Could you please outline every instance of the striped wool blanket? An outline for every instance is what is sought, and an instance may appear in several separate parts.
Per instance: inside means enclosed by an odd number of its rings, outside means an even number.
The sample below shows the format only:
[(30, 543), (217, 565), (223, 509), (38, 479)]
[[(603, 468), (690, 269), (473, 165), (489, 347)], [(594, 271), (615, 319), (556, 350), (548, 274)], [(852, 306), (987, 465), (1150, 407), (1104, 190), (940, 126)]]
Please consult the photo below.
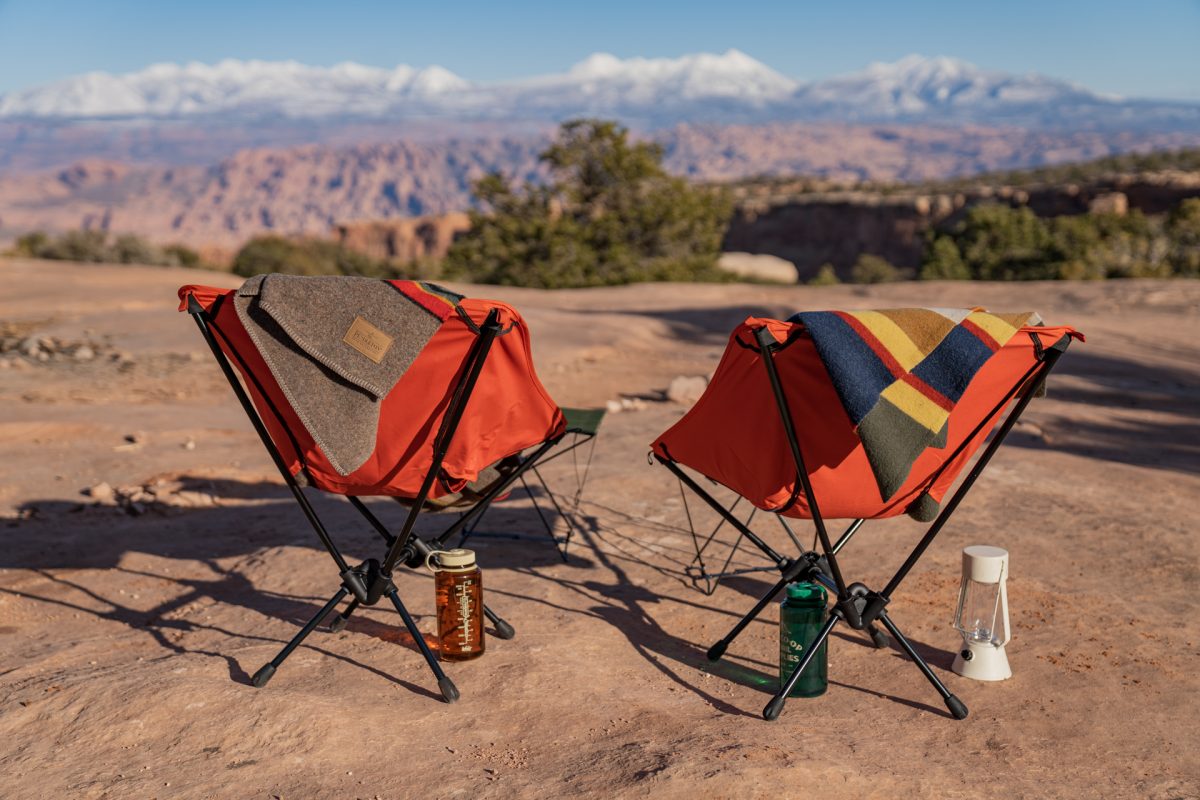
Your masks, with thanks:
[(1036, 313), (997, 314), (978, 309), (905, 308), (884, 310), (800, 312), (788, 321), (803, 323), (861, 440), (884, 500), (890, 499), (904, 484), (916, 459), (929, 447), (945, 447), (949, 415), (979, 369), (1024, 325), (1041, 323)]

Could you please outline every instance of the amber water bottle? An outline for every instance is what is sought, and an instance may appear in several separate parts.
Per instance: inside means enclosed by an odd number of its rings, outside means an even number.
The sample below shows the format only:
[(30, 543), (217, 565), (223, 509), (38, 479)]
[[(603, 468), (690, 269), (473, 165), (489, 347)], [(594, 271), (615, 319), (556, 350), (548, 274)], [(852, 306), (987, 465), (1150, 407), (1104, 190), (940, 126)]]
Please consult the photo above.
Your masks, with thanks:
[[(787, 585), (786, 596), (780, 607), (780, 687), (784, 686), (818, 636), (827, 619), (827, 592), (819, 583), (798, 582)], [(824, 694), (827, 688), (827, 662), (828, 640), (824, 640), (788, 697), (814, 697)]]
[(476, 658), (484, 653), (482, 579), (474, 551), (465, 549), (429, 552), (425, 564), (435, 574), (435, 600), (438, 625), (439, 654), (442, 661), (464, 661)]

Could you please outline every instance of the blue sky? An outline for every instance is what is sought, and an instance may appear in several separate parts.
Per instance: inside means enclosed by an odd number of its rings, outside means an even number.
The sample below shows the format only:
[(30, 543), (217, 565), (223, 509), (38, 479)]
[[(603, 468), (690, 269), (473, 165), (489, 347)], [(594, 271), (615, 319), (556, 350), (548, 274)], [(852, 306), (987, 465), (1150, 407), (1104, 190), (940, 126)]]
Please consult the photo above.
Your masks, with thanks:
[(1095, 90), (1133, 96), (1200, 99), (1200, 0), (1027, 2), (1020, 0), (985, 5), (972, 2), (757, 2), (753, 0), (670, 2), (495, 0), (491, 2), (324, 2), (256, 0), (191, 2), (180, 0), (0, 0), (0, 93), (92, 70), (127, 72), (159, 61), (215, 61), (225, 58), (292, 59), (321, 66), (349, 60), (379, 66), (439, 64), (471, 80), (495, 80), (563, 70), (592, 52), (605, 51), (621, 56), (669, 56), (739, 48), (792, 78), (813, 79), (858, 69), (873, 60), (893, 60), (909, 53), (956, 56), (989, 68), (1015, 72), (1033, 71), (1077, 81)]

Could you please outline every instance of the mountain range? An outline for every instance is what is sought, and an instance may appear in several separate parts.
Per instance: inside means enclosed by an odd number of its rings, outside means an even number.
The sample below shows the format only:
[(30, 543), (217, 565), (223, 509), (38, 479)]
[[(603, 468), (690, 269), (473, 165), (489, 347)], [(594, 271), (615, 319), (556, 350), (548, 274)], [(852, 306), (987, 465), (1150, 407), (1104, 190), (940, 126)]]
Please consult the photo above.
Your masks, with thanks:
[(674, 58), (620, 58), (604, 53), (593, 54), (562, 73), (493, 82), (468, 81), (439, 66), (380, 68), (346, 62), (327, 68), (287, 62), (225, 60), (215, 64), (157, 64), (129, 74), (94, 72), (0, 96), (0, 120), (157, 120), (202, 119), (244, 122), (270, 119), (364, 121), (555, 121), (582, 115), (616, 116), (637, 126), (660, 127), (681, 122), (760, 123), (770, 121), (831, 121), (1011, 124), (1052, 129), (1200, 129), (1200, 104), (1129, 99), (1099, 94), (1073, 83), (1036, 74), (1014, 75), (986, 70), (954, 58), (911, 55), (893, 63), (875, 63), (856, 73), (808, 82), (788, 77), (737, 49), (720, 54), (701, 53)]
[(758, 176), (812, 175), (835, 181), (913, 181), (1082, 160), (1128, 151), (1200, 146), (1200, 104), (1114, 98), (1051, 77), (994, 73), (956, 59), (913, 56), (826, 80), (803, 82), (781, 74), (742, 52), (630, 59), (594, 54), (562, 73), (495, 82), (468, 81), (440, 67), (384, 69), (349, 63), (320, 68), (292, 62), (225, 61), (215, 64), (159, 64), (125, 75), (92, 73), (0, 96), (0, 240), (35, 229), (101, 228), (228, 251), (254, 235), (267, 232), (325, 235), (342, 220), (408, 217), (459, 211), (470, 207), (472, 182), (497, 169), (519, 181), (543, 177), (538, 159), (560, 120), (585, 115), (616, 118), (662, 145), (668, 170), (697, 180), (726, 181)]

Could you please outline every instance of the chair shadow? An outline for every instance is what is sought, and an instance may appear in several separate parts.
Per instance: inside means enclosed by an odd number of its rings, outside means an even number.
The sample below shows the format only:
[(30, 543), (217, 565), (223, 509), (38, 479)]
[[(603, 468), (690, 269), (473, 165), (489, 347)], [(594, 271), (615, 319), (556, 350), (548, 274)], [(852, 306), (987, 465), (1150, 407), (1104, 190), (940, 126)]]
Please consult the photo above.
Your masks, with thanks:
[[(202, 493), (217, 499), (214, 504), (188, 508), (150, 500), (135, 517), (113, 507), (49, 500), (22, 504), (17, 519), (0, 528), (0, 568), (27, 570), (63, 588), (78, 592), (107, 608), (102, 610), (22, 589), (20, 596), (115, 622), (148, 634), (168, 653), (201, 655), (225, 661), (232, 682), (250, 686), (252, 676), (233, 656), (181, 643), (185, 633), (207, 631), (236, 640), (283, 645), (286, 640), (232, 630), (177, 616), (198, 600), (243, 608), (301, 626), (324, 606), (325, 598), (292, 595), (261, 589), (239, 570), (241, 563), (226, 568), (223, 561), (251, 558), (271, 548), (288, 546), (321, 549), (286, 487), (280, 484), (182, 476), (178, 492)], [(70, 570), (103, 569), (170, 582), (178, 590), (171, 599), (148, 610), (135, 609), (70, 579)], [(345, 499), (309, 490), (306, 494), (352, 564), (352, 552), (382, 558), (386, 546)], [(193, 579), (135, 570), (121, 564), (132, 553), (201, 563), (215, 575), (213, 579)], [(350, 619), (347, 631), (400, 645), (419, 655), (420, 650), (397, 616), (394, 626), (358, 614)], [(491, 548), (493, 567), (537, 562), (556, 563), (559, 557), (547, 538), (539, 549), (520, 545)], [(368, 671), (423, 696), (440, 700), (441, 695), (323, 646), (317, 639), (325, 630), (320, 626), (301, 646)], [(501, 503), (491, 510), (503, 523), (526, 527), (542, 523), (533, 510)], [(388, 499), (373, 499), (371, 509), (397, 529), (406, 509)], [(426, 537), (444, 529), (454, 517), (442, 513), (421, 520), (416, 531)], [(331, 562), (327, 589), (332, 593), (341, 583)], [(574, 558), (575, 565), (588, 565), (587, 559)], [(1, 587), (0, 593), (18, 594)]]
[[(1050, 398), (1084, 406), (1112, 410), (1153, 409), (1156, 417), (1132, 420), (1127, 417), (1072, 419), (1060, 423), (1061, 431), (1051, 430), (1049, 437), (1033, 434), (1019, 426), (1006, 442), (1019, 447), (1049, 449), (1100, 459), (1163, 470), (1195, 474), (1200, 473), (1200, 406), (1194, 400), (1200, 392), (1200, 372), (1117, 357), (1083, 347), (1071, 347), (1047, 382)], [(1083, 379), (1072, 381), (1055, 381), (1059, 376)]]
[[(321, 549), (286, 488), (280, 484), (184, 477), (180, 481), (186, 491), (206, 492), (220, 500), (214, 505), (192, 509), (148, 503), (140, 517), (127, 516), (114, 508), (41, 500), (25, 504), (31, 516), (0, 528), (0, 567), (28, 570), (84, 594), (108, 608), (99, 610), (58, 598), (22, 591), (23, 595), (143, 631), (168, 653), (201, 655), (223, 660), (233, 682), (249, 686), (252, 672), (231, 655), (191, 646), (180, 640), (189, 632), (206, 631), (234, 640), (283, 645), (283, 639), (224, 628), (180, 615), (198, 599), (246, 609), (300, 626), (318, 612), (326, 598), (265, 591), (243, 573), (241, 561), (278, 547)], [(566, 510), (575, 524), (575, 539), (565, 575), (561, 571), (562, 560), (549, 539), (470, 541), (489, 569), (509, 569), (534, 579), (551, 581), (589, 602), (583, 609), (560, 605), (520, 593), (491, 590), (491, 596), (507, 595), (598, 619), (620, 631), (633, 650), (670, 680), (722, 712), (742, 716), (756, 716), (703, 689), (679, 669), (689, 668), (765, 688), (778, 678), (726, 662), (708, 662), (705, 644), (683, 640), (664, 629), (654, 613), (665, 602), (681, 603), (711, 613), (714, 609), (684, 598), (658, 594), (631, 581), (622, 561), (646, 565), (645, 553), (635, 552), (636, 540), (604, 525), (599, 517), (577, 510)], [(173, 598), (149, 610), (139, 610), (97, 593), (59, 573), (79, 569), (107, 569), (169, 581), (180, 589)], [(345, 499), (310, 491), (308, 496), (352, 564), (351, 554), (381, 556), (385, 545)], [(195, 579), (139, 571), (121, 564), (130, 553), (203, 563), (215, 577)], [(488, 526), (525, 532), (541, 530), (542, 518), (522, 501), (494, 505), (485, 519)], [(352, 616), (343, 635), (364, 635), (420, 651), (397, 619), (394, 626), (361, 614)], [(329, 636), (319, 627), (302, 646), (394, 682), (423, 697), (440, 700), (440, 695), (341, 653), (314, 637)], [(392, 530), (397, 529), (407, 509), (385, 498), (372, 498), (367, 505)], [(443, 530), (455, 516), (429, 514), (418, 523), (417, 534), (427, 538)], [(727, 583), (755, 598), (770, 585), (758, 579), (737, 577)], [(651, 565), (660, 574), (687, 585), (686, 576), (679, 570)], [(543, 508), (557, 530), (565, 524), (552, 509)], [(337, 589), (336, 569), (331, 563), (328, 590)], [(936, 655), (934, 649), (915, 643), (919, 650)], [(602, 568), (605, 578), (592, 574), (593, 568)]]
[[(621, 313), (628, 315), (650, 317), (667, 325), (674, 337), (694, 343), (724, 344), (734, 329), (749, 317), (760, 317), (785, 319), (797, 310), (785, 304), (771, 305), (734, 305), (688, 308), (658, 309), (622, 309)], [(610, 314), (612, 310), (598, 309), (577, 309), (574, 313), (585, 314)]]

